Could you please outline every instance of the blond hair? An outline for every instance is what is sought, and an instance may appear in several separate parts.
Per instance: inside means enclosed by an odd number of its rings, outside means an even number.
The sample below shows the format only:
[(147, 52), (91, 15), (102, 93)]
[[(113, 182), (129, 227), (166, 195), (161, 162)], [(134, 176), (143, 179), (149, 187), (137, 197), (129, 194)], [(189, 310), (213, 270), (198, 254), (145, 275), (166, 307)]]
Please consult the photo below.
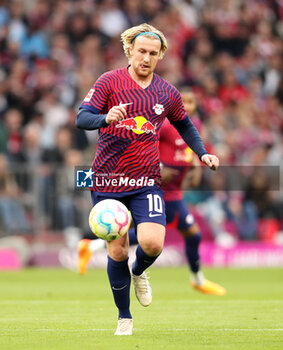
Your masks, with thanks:
[[(131, 56), (129, 51), (131, 46), (132, 46), (134, 41), (137, 36), (143, 33), (147, 33), (143, 36), (153, 39), (158, 40), (157, 36), (159, 37), (161, 44), (160, 55), (160, 59), (162, 59), (164, 55), (167, 48), (167, 42), (165, 37), (163, 33), (154, 27), (146, 23), (140, 25), (132, 27), (128, 29), (121, 34), (121, 40), (123, 44), (123, 46), (124, 52), (126, 56), (130, 61)], [(151, 34), (147, 32), (155, 33)]]

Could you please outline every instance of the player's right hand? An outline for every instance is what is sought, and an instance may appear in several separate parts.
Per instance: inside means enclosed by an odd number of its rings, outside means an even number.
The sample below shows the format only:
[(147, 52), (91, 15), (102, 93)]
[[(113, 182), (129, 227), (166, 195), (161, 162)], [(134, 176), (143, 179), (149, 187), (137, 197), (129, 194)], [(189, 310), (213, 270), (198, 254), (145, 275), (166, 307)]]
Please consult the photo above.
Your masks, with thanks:
[(217, 170), (217, 169), (219, 166), (219, 160), (217, 156), (209, 154), (206, 154), (201, 157), (201, 161), (205, 164), (212, 170)]
[(121, 120), (123, 120), (126, 115), (126, 111), (124, 107), (122, 106), (115, 106), (111, 108), (106, 116), (106, 118), (105, 120), (107, 124), (111, 124), (114, 122), (118, 122)]

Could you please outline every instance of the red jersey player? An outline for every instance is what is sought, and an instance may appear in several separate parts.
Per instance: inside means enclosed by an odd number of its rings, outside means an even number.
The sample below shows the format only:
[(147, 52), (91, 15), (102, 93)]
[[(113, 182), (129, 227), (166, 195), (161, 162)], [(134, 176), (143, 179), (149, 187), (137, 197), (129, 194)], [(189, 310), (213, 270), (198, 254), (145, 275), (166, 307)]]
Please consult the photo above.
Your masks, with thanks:
[(166, 220), (163, 193), (160, 187), (161, 183), (158, 142), (161, 125), (166, 117), (177, 129), (184, 140), (207, 166), (214, 170), (219, 166), (219, 159), (214, 155), (208, 154), (197, 130), (191, 122), (184, 108), (180, 94), (176, 88), (154, 73), (157, 62), (162, 58), (167, 48), (166, 40), (162, 32), (147, 24), (127, 29), (121, 36), (125, 53), (129, 61), (129, 66), (103, 74), (95, 83), (81, 105), (76, 121), (78, 128), (90, 130), (99, 129), (98, 145), (92, 168), (93, 174), (93, 187), (91, 191), (93, 205), (106, 198), (118, 199), (126, 205), (131, 212), (136, 229), (139, 244), (136, 251), (136, 258), (131, 268), (128, 267), (128, 253), (129, 243), (127, 235), (115, 241), (107, 242), (108, 257), (107, 272), (115, 303), (119, 313), (116, 335), (132, 335), (133, 322), (129, 307), (130, 303), (130, 286), (132, 277), (137, 298), (143, 306), (148, 306), (152, 300), (152, 292), (145, 270), (154, 263), (161, 252), (164, 244)]
[[(168, 120), (165, 120), (161, 129), (160, 136), (160, 145), (161, 175), (162, 175), (165, 205), (166, 219), (167, 225), (173, 223), (176, 228), (182, 233), (185, 241), (185, 251), (188, 263), (191, 270), (191, 285), (197, 290), (207, 294), (224, 295), (226, 292), (224, 288), (206, 279), (205, 278), (200, 268), (200, 258), (198, 250), (201, 239), (201, 235), (200, 230), (192, 215), (189, 211), (186, 203), (184, 200), (181, 188), (184, 179), (192, 167), (196, 164), (194, 179), (195, 183), (199, 181), (201, 176), (201, 169), (199, 161), (193, 152), (182, 139), (176, 129), (170, 124)], [(194, 94), (185, 90), (181, 93), (185, 108), (189, 116), (194, 116), (196, 109), (196, 102)], [(194, 123), (200, 131), (201, 124), (199, 120), (194, 117)]]
[[(178, 229), (184, 237), (185, 243), (185, 251), (188, 263), (192, 273), (191, 278), (191, 285), (197, 290), (206, 294), (212, 294), (221, 296), (225, 294), (225, 289), (217, 284), (206, 280), (200, 268), (200, 259), (198, 250), (201, 239), (201, 235), (200, 230), (192, 215), (189, 212), (188, 207), (184, 200), (181, 186), (189, 171), (190, 173), (190, 182), (192, 186), (197, 186), (201, 180), (202, 172), (200, 163), (193, 151), (188, 147), (174, 127), (166, 119), (161, 127), (159, 148), (161, 164), (161, 174), (163, 182), (162, 189), (165, 191), (164, 196), (165, 203), (166, 223)], [(105, 248), (105, 242), (101, 240), (97, 240), (83, 239), (81, 245), (85, 248), (80, 250), (79, 267), (79, 273), (85, 274), (88, 262), (92, 254), (100, 250)], [(185, 109), (199, 131), (201, 130), (201, 123), (199, 119), (194, 116), (196, 111), (196, 99), (192, 91), (188, 90), (183, 90), (181, 94)], [(129, 238), (130, 244), (138, 244), (135, 230), (130, 229), (129, 234)]]

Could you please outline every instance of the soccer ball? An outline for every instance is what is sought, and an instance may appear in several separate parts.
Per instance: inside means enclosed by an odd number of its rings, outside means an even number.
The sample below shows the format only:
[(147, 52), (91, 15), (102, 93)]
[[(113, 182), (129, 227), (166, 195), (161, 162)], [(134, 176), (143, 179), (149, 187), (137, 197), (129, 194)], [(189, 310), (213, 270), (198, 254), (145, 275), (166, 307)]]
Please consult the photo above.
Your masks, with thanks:
[(127, 233), (131, 223), (131, 219), (130, 214), (128, 210), (124, 204), (117, 200), (111, 199), (107, 199), (97, 203), (92, 209), (89, 215), (89, 225), (93, 233), (98, 237), (107, 241), (115, 240), (123, 236)]

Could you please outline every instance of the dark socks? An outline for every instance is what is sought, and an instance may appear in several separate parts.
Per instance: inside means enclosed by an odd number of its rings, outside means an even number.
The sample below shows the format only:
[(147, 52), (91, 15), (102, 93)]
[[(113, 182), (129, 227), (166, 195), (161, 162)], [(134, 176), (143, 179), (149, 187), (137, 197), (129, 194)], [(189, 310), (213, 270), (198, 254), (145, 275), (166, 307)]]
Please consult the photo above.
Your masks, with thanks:
[(200, 269), (200, 258), (198, 248), (199, 250), (199, 246), (201, 239), (201, 235), (202, 234), (198, 233), (186, 238), (185, 239), (185, 251), (188, 262), (190, 266), (190, 268), (193, 273), (197, 273)]
[(131, 277), (130, 272), (128, 266), (128, 259), (121, 262), (118, 262), (112, 259), (108, 255), (108, 260), (107, 271), (109, 280), (115, 303), (119, 311), (119, 318), (132, 318), (129, 308), (130, 304), (130, 291)]
[(133, 262), (132, 270), (133, 274), (138, 276), (142, 274), (149, 266), (151, 266), (158, 257), (160, 255), (152, 257), (147, 255), (142, 249), (140, 246), (138, 246), (136, 252), (136, 259), (134, 263)]

